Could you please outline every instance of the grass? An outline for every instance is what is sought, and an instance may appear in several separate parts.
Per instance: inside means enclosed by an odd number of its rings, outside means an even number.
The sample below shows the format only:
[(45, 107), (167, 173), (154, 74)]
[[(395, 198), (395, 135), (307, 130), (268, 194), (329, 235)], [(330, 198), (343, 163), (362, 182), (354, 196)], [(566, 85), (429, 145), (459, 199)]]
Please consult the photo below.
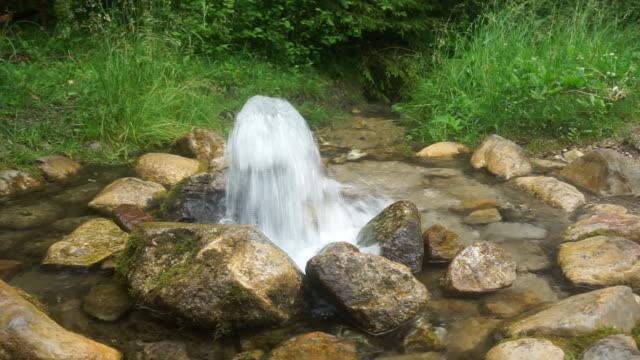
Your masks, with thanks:
[(455, 37), (441, 50), (434, 55), (435, 62), (432, 68), (425, 72), (409, 100), (394, 107), (404, 115), (414, 140), (426, 142), (455, 139), (472, 145), (488, 134), (497, 133), (521, 141), (553, 139), (559, 142), (576, 142), (610, 136), (630, 122), (637, 122), (640, 118), (640, 27), (624, 18), (624, 13), (608, 7), (602, 1), (578, 0), (574, 6), (565, 7), (542, 1), (527, 1), (487, 13), (470, 29), (469, 34)]
[[(355, 97), (347, 98), (337, 84), (309, 68), (287, 69), (246, 54), (231, 54), (223, 58), (204, 58), (187, 51), (172, 39), (148, 34), (89, 36), (75, 36), (65, 40), (34, 29), (13, 28), (0, 33), (0, 154), (0, 168), (28, 168), (38, 156), (53, 154), (65, 154), (87, 162), (124, 163), (146, 149), (163, 146), (195, 127), (204, 127), (226, 132), (232, 124), (234, 115), (249, 97), (258, 94), (284, 97), (291, 101), (314, 127), (325, 124), (341, 114), (345, 102), (358, 101)], [(99, 149), (93, 149), (86, 144), (99, 141)]]

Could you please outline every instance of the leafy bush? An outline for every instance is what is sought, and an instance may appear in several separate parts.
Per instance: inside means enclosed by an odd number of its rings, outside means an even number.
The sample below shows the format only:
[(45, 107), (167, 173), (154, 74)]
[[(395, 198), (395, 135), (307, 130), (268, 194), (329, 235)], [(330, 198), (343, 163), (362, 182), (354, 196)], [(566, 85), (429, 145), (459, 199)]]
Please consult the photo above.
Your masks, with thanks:
[(417, 87), (410, 95), (410, 100), (396, 106), (412, 129), (411, 135), (418, 140), (427, 141), (454, 139), (472, 143), (488, 133), (497, 133), (523, 140), (539, 137), (573, 140), (610, 135), (626, 121), (636, 119), (640, 110), (640, 28), (618, 11), (600, 1), (576, 1), (572, 6), (563, 6), (545, 2), (527, 1), (485, 14), (470, 31), (471, 36), (462, 36), (453, 40), (451, 52), (443, 51), (437, 55), (433, 69), (423, 75)]

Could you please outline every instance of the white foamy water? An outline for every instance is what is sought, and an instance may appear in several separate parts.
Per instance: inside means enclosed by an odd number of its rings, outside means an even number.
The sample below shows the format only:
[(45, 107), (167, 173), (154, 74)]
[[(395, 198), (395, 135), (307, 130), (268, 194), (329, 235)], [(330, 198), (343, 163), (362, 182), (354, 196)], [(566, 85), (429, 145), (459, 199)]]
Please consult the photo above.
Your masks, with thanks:
[(227, 216), (236, 223), (256, 225), (275, 243), (292, 257), (303, 271), (306, 261), (325, 245), (332, 242), (345, 241), (353, 243), (361, 227), (381, 210), (383, 203), (373, 198), (346, 201), (342, 195), (343, 185), (327, 177), (322, 166), (318, 147), (306, 122), (293, 106), (285, 100), (261, 96), (254, 96), (248, 100), (236, 117), (235, 125), (228, 142), (227, 155), (230, 166), (226, 193)]

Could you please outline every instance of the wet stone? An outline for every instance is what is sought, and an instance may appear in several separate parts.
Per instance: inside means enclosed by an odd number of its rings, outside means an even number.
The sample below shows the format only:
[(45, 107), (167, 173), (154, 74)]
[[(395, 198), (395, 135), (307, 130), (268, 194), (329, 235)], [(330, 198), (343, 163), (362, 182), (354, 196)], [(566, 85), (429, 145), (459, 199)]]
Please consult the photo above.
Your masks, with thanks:
[(485, 297), (483, 301), (483, 306), (486, 312), (500, 318), (511, 318), (520, 314), (542, 303), (557, 301), (559, 296), (551, 287), (547, 279), (538, 275), (530, 274), (520, 274), (512, 286), (498, 291)]
[(114, 209), (113, 214), (116, 223), (125, 231), (130, 232), (138, 225), (142, 223), (147, 222), (154, 221), (154, 218), (142, 209), (134, 205), (123, 204)]
[(530, 338), (523, 338), (502, 343), (492, 348), (486, 355), (486, 360), (562, 360), (566, 358), (563, 350), (555, 345), (549, 340)]
[(433, 299), (428, 302), (428, 309), (434, 319), (439, 322), (448, 322), (452, 320), (456, 320), (480, 316), (481, 311), (480, 306), (477, 301), (469, 299), (442, 298), (438, 299)]
[(514, 182), (520, 188), (539, 198), (550, 205), (565, 210), (563, 211), (572, 212), (577, 208), (585, 203), (585, 197), (580, 191), (573, 186), (558, 180), (552, 177), (540, 176), (517, 177)]
[(181, 155), (189, 157), (194, 157), (199, 160), (208, 164), (217, 166), (222, 165), (222, 159), (224, 155), (226, 147), (226, 143), (225, 139), (221, 134), (209, 129), (195, 129), (184, 136), (177, 141), (174, 146), (175, 150)]
[(96, 210), (110, 215), (115, 208), (123, 204), (132, 205), (145, 209), (152, 205), (155, 198), (163, 196), (166, 192), (165, 188), (160, 184), (131, 177), (126, 177), (114, 181), (105, 187), (89, 204), (90, 207)]
[(167, 198), (161, 206), (162, 218), (167, 220), (185, 222), (208, 223), (217, 223), (226, 215), (225, 190), (227, 175), (226, 171), (217, 171), (215, 172), (207, 172), (194, 175), (174, 187)]
[(265, 352), (262, 350), (253, 350), (249, 351), (244, 351), (235, 355), (231, 360), (261, 360), (265, 357)]
[(164, 341), (149, 343), (143, 343), (141, 351), (136, 356), (136, 360), (190, 360), (186, 345), (184, 343), (176, 341)]
[(33, 191), (41, 187), (42, 182), (25, 172), (14, 170), (4, 170), (0, 172), (0, 197), (13, 196)]
[(494, 223), (502, 220), (500, 212), (495, 208), (489, 208), (487, 209), (475, 210), (465, 217), (463, 221), (467, 224), (473, 225)]
[(63, 181), (67, 180), (74, 175), (80, 170), (81, 166), (80, 164), (64, 156), (57, 155), (47, 156), (36, 159), (36, 165), (42, 172), (46, 178), (55, 181)]
[(88, 294), (83, 298), (83, 310), (95, 318), (105, 321), (115, 321), (130, 309), (131, 302), (125, 289), (120, 284), (114, 283), (104, 283), (92, 287)]
[(417, 353), (401, 355), (387, 355), (375, 358), (377, 360), (446, 360), (443, 354), (436, 352), (427, 352), (425, 353)]
[(521, 147), (511, 141), (496, 135), (488, 136), (474, 153), (471, 159), (471, 164), (475, 169), (485, 168), (493, 174), (508, 180), (513, 177), (522, 176), (529, 174), (532, 168)]
[(493, 343), (493, 331), (500, 325), (501, 321), (496, 319), (484, 317), (476, 317), (472, 318), (462, 319), (454, 322), (448, 327), (447, 340), (447, 348), (446, 357), (450, 360), (457, 360), (480, 359), (482, 356)]
[(432, 158), (453, 157), (461, 154), (470, 153), (468, 147), (462, 144), (453, 142), (438, 142), (423, 148), (423, 149), (416, 153), (416, 156), (420, 158)]
[(168, 187), (172, 186), (189, 177), (203, 170), (203, 166), (201, 162), (197, 160), (191, 159), (176, 155), (163, 153), (148, 153), (143, 155), (136, 161), (135, 168), (137, 175), (144, 180), (151, 181), (161, 184)]
[(5, 281), (9, 281), (19, 271), (22, 266), (22, 262), (14, 260), (0, 259), (0, 279)]
[(456, 233), (447, 229), (440, 225), (433, 225), (423, 232), (422, 236), (424, 241), (425, 251), (425, 257), (428, 262), (448, 262), (455, 257), (456, 254), (464, 248), (464, 245), (460, 242)]
[(544, 270), (550, 268), (553, 264), (551, 260), (539, 243), (534, 240), (521, 240), (513, 239), (500, 242), (499, 245), (505, 250), (510, 253), (513, 259), (516, 263), (518, 272), (535, 272)]
[(358, 360), (358, 357), (355, 345), (349, 341), (321, 332), (313, 332), (302, 335), (300, 335), (288, 340), (273, 350), (266, 359), (273, 360), (298, 360), (302, 359), (315, 360)]
[(497, 245), (489, 242), (477, 242), (458, 253), (449, 265), (445, 279), (445, 283), (447, 288), (453, 291), (465, 293), (481, 293), (494, 291), (511, 285), (516, 280), (516, 264), (513, 260), (510, 254)]
[(404, 352), (407, 353), (412, 353), (434, 351), (440, 351), (445, 349), (445, 344), (446, 330), (443, 328), (433, 326), (426, 317), (422, 316), (413, 322), (403, 339), (402, 343)]

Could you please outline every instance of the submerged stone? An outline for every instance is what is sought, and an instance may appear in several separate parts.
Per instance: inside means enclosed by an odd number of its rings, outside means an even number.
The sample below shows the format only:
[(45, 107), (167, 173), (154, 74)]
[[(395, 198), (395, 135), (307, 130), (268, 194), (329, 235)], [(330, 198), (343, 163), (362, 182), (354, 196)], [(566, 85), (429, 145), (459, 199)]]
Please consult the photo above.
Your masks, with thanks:
[(102, 218), (96, 218), (85, 222), (70, 234), (66, 236), (61, 240), (50, 246), (42, 263), (44, 265), (79, 267), (90, 267), (99, 263), (115, 253), (124, 249), (127, 236), (113, 221)]
[(474, 168), (478, 169), (486, 167), (488, 171), (507, 180), (513, 177), (528, 175), (532, 170), (531, 165), (526, 157), (522, 148), (513, 142), (497, 135), (492, 135), (487, 138), (474, 153), (471, 159), (471, 164)]
[(379, 245), (381, 255), (389, 259), (403, 264), (407, 266), (414, 272), (419, 272), (422, 268), (424, 253), (424, 246), (421, 233), (421, 222), (419, 213), (417, 207), (411, 201), (398, 201), (386, 208), (379, 214), (371, 220), (362, 228), (357, 237), (357, 244), (364, 246)]
[(319, 289), (360, 327), (367, 332), (374, 334), (384, 333), (395, 329), (416, 316), (426, 306), (429, 296), (428, 290), (411, 273), (410, 268), (380, 256), (362, 253), (350, 244), (338, 243), (329, 245), (307, 263), (306, 274), (311, 284)]
[(131, 302), (125, 289), (120, 284), (114, 283), (103, 283), (92, 287), (88, 294), (83, 298), (83, 310), (95, 318), (105, 321), (115, 321), (130, 309)]
[(359, 358), (354, 344), (345, 339), (341, 339), (335, 336), (317, 331), (297, 336), (288, 340), (273, 350), (267, 357), (268, 360), (298, 360), (302, 359), (315, 360), (358, 360)]
[(148, 153), (143, 155), (136, 161), (135, 170), (139, 177), (145, 180), (158, 183), (168, 187), (172, 186), (189, 177), (197, 173), (203, 169), (202, 163), (197, 160), (191, 159), (176, 155), (163, 153)]
[(125, 275), (134, 296), (144, 305), (164, 313), (168, 312), (205, 327), (214, 327), (220, 331), (230, 331), (242, 327), (254, 327), (264, 325), (281, 324), (299, 315), (302, 309), (302, 284), (303, 276), (289, 257), (252, 226), (242, 225), (215, 225), (155, 222), (140, 224), (131, 236), (124, 254), (119, 260), (119, 271)]
[(494, 208), (488, 208), (484, 209), (476, 210), (472, 212), (463, 219), (464, 223), (474, 225), (494, 223), (501, 221), (502, 217), (498, 209)]
[(151, 205), (154, 199), (165, 194), (166, 190), (163, 186), (154, 182), (146, 181), (136, 178), (128, 177), (115, 180), (103, 189), (89, 204), (90, 207), (103, 213), (110, 214), (120, 205), (131, 205), (146, 209)]
[(516, 264), (513, 260), (510, 254), (505, 251), (497, 245), (489, 242), (477, 242), (472, 245), (467, 247), (456, 255), (449, 265), (445, 279), (446, 286), (453, 291), (465, 293), (481, 293), (494, 291), (511, 285), (516, 280)]
[(493, 343), (493, 334), (497, 327), (501, 324), (501, 320), (485, 317), (476, 317), (472, 318), (468, 318), (455, 321), (448, 327), (446, 359), (454, 360), (481, 359), (483, 355)]
[(522, 338), (520, 339), (504, 342), (492, 348), (486, 355), (486, 360), (563, 360), (565, 357), (564, 351), (548, 340), (531, 338)]
[(445, 349), (445, 345), (446, 329), (439, 327), (434, 327), (425, 316), (421, 316), (413, 322), (402, 340), (403, 349), (405, 353), (412, 353), (434, 351), (441, 351)]
[(31, 205), (17, 205), (0, 208), (0, 228), (20, 230), (35, 228), (50, 224), (63, 215), (63, 209), (59, 206), (50, 202), (41, 202)]
[(525, 273), (518, 276), (512, 286), (508, 288), (500, 290), (485, 297), (483, 301), (483, 305), (486, 312), (500, 318), (511, 318), (531, 309), (540, 304), (547, 302), (553, 302), (558, 300), (558, 295), (552, 288), (547, 278), (532, 274)]

